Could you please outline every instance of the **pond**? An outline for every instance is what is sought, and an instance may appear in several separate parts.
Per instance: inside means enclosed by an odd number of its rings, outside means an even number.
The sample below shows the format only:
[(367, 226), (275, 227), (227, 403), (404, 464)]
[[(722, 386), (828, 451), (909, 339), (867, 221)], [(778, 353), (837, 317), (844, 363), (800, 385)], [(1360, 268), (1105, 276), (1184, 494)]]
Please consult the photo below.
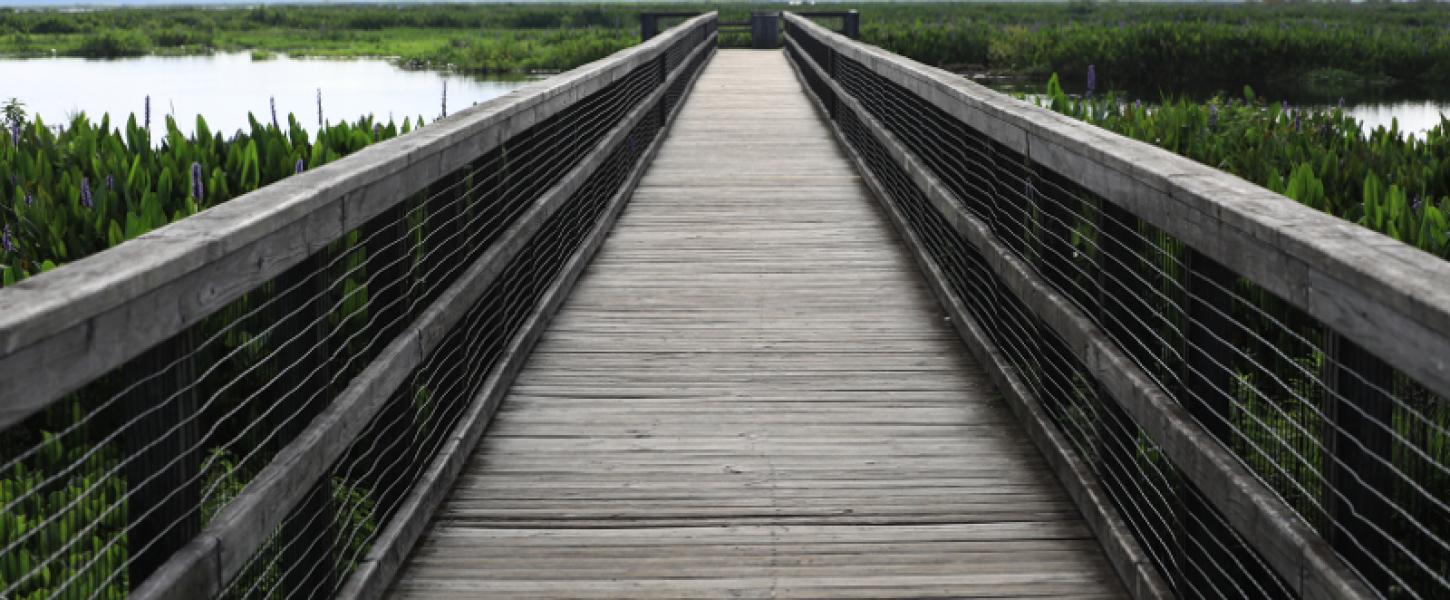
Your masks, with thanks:
[(499, 78), (403, 69), (383, 59), (303, 59), (281, 56), (255, 61), (250, 53), (216, 53), (211, 55), (97, 60), (63, 57), (1, 60), (0, 100), (17, 97), (30, 115), (39, 115), (47, 125), (59, 125), (80, 111), (97, 120), (107, 112), (117, 126), (132, 112), (141, 120), (146, 97), (150, 95), (153, 131), (166, 115), (174, 115), (181, 130), (191, 134), (198, 113), (204, 116), (209, 128), (225, 134), (247, 127), (247, 113), (252, 112), (262, 123), (270, 120), (269, 101), (274, 98), (280, 120), (290, 113), (311, 130), (317, 127), (319, 89), (324, 118), (331, 122), (354, 119), (370, 114), (383, 120), (422, 116), (431, 122), (442, 113), (445, 81), (449, 113), (506, 93), (531, 81), (529, 77)]

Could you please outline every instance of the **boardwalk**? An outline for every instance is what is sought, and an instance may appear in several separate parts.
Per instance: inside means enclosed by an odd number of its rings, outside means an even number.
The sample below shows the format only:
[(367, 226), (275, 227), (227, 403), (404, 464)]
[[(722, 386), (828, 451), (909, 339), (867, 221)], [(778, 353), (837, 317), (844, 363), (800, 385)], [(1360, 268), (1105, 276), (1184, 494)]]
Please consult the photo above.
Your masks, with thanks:
[(533, 354), (451, 494), (390, 592), (396, 598), (561, 597), (1117, 597), (1121, 592), (1101, 549), (1044, 463), (943, 318), (905, 251), (805, 96), (780, 52), (720, 51), (707, 69), (614, 231)]

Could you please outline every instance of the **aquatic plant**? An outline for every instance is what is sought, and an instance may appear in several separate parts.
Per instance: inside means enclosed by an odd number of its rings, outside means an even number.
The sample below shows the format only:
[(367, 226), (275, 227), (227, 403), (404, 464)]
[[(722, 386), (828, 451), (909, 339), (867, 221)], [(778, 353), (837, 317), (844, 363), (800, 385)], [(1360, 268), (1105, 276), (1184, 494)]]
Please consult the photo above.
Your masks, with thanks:
[(191, 191), (193, 200), (201, 201), (204, 197), (204, 189), (202, 169), (200, 162), (193, 162), (191, 170)]
[(1243, 85), (1311, 86), (1330, 97), (1369, 86), (1412, 83), (1444, 89), (1450, 75), (1450, 12), (1431, 5), (1380, 6), (1314, 3), (1216, 5), (1079, 3), (1047, 4), (924, 3), (866, 5), (860, 8), (862, 41), (938, 66), (1019, 74), (1082, 73), (1092, 64), (1097, 70), (1096, 92), (1109, 87), (1151, 95), (1161, 91), (1210, 93)]
[(1138, 100), (1129, 109), (1115, 93), (1092, 97), (1073, 97), (1064, 92), (1055, 75), (1049, 81), (1042, 105), (1124, 135), (1148, 142), (1248, 179), (1307, 205), (1379, 231), (1450, 260), (1450, 227), (1444, 226), (1450, 213), (1450, 120), (1445, 119), (1423, 136), (1406, 135), (1396, 124), (1366, 132), (1357, 121), (1340, 110), (1316, 111), (1263, 101), (1247, 86), (1240, 98), (1215, 98), (1205, 102), (1172, 98), (1148, 109)]
[(0, 251), (0, 286), (7, 286), (32, 275), (95, 252), (303, 170), (306, 165), (321, 165), (412, 128), (413, 124), (375, 123), (371, 118), (325, 127), (313, 136), (289, 114), (285, 129), (250, 120), (250, 129), (228, 139), (211, 131), (200, 117), (190, 138), (167, 116), (165, 133), (156, 139), (131, 116), (123, 127), (113, 127), (108, 116), (96, 121), (79, 114), (61, 131), (36, 118), (15, 130), (12, 144), (0, 144), (0, 172), (9, 175), (0, 188), (0, 226), (9, 228), (8, 247)]

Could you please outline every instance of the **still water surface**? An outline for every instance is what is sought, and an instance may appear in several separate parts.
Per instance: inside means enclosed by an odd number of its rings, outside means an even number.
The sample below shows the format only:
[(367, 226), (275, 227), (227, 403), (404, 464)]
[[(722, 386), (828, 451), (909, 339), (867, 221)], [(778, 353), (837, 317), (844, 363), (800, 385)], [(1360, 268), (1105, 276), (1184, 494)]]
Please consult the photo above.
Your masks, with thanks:
[[(502, 95), (528, 82), (529, 78), (503, 78), (404, 70), (381, 59), (300, 59), (281, 56), (256, 62), (249, 53), (220, 53), (203, 56), (167, 57), (153, 56), (112, 60), (70, 58), (0, 59), (0, 98), (18, 97), (30, 114), (37, 114), (50, 125), (59, 125), (81, 111), (95, 119), (108, 112), (118, 126), (132, 112), (141, 117), (146, 96), (151, 96), (153, 126), (161, 124), (164, 115), (173, 115), (184, 132), (192, 132), (197, 114), (203, 114), (211, 130), (227, 133), (246, 127), (248, 111), (264, 122), (270, 119), (269, 99), (275, 98), (280, 119), (293, 112), (302, 124), (314, 130), (318, 122), (318, 94), (321, 90), (323, 117), (329, 121), (352, 120), (370, 114), (383, 120), (422, 116), (431, 122), (441, 114), (446, 80), (449, 112)], [(1347, 104), (1346, 111), (1369, 130), (1398, 120), (1401, 131), (1421, 135), (1440, 122), (1441, 113), (1450, 115), (1450, 101), (1414, 99), (1367, 99)], [(1040, 86), (1007, 80), (981, 82), (1005, 92), (1026, 92), (1030, 98), (1041, 92)], [(1307, 103), (1303, 107), (1329, 110), (1332, 106)]]
[(248, 111), (264, 122), (270, 120), (269, 99), (275, 98), (279, 118), (284, 121), (290, 111), (306, 128), (317, 129), (318, 93), (321, 89), (323, 115), (328, 121), (351, 120), (370, 114), (383, 120), (422, 116), (431, 122), (441, 114), (445, 80), (447, 84), (447, 105), (450, 113), (506, 93), (530, 81), (525, 78), (501, 79), (426, 71), (407, 71), (381, 59), (297, 59), (280, 56), (255, 62), (249, 53), (219, 53), (205, 56), (167, 57), (152, 56), (114, 60), (94, 60), (75, 58), (0, 59), (0, 96), (19, 98), (31, 115), (38, 115), (49, 125), (59, 125), (80, 111), (95, 119), (108, 112), (116, 126), (134, 112), (141, 121), (146, 96), (151, 96), (152, 123), (154, 131), (166, 115), (174, 115), (181, 129), (190, 134), (199, 113), (214, 132), (228, 133), (247, 127)]

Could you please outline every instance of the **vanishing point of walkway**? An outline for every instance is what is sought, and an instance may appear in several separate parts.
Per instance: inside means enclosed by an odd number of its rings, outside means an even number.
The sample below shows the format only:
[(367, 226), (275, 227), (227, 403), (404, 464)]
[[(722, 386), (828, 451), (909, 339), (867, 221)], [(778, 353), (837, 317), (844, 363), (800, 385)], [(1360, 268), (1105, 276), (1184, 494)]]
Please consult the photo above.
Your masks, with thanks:
[(396, 582), (391, 595), (401, 598), (568, 597), (606, 598), (767, 597), (1114, 597), (1122, 595), (1115, 576), (1076, 509), (946, 322), (894, 232), (800, 88), (781, 51), (724, 51), (709, 64), (615, 229), (532, 355), (458, 482)]

